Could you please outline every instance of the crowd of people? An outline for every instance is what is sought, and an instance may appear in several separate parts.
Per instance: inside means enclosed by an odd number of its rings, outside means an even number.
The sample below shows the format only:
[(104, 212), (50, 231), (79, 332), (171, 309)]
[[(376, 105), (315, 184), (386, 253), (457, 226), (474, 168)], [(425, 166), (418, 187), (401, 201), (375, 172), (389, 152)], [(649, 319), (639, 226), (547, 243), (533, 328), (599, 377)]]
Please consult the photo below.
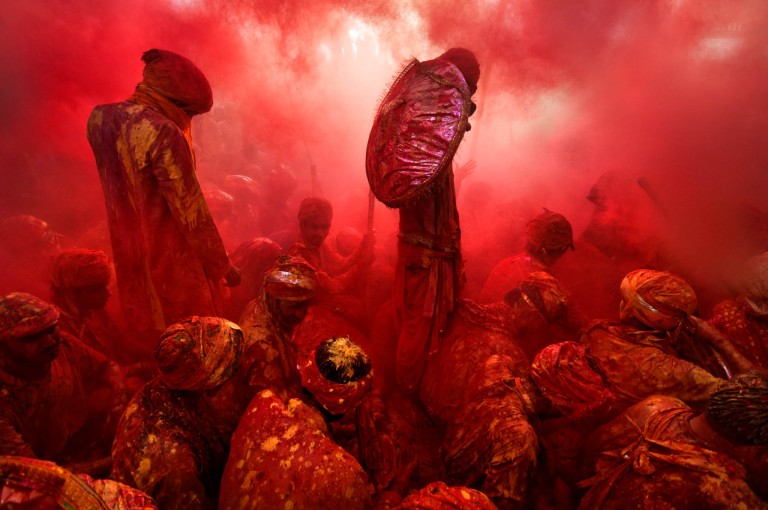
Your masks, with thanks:
[[(653, 236), (634, 227), (614, 175), (601, 178), (587, 199), (599, 208), (577, 242), (568, 218), (546, 208), (526, 219), (519, 244), (524, 250), (484, 261), (486, 279), (466, 285), (453, 156), (470, 124), (481, 67), (470, 50), (454, 47), (432, 60), (408, 62), (380, 105), (369, 140), (366, 167), (373, 196), (400, 213), (396, 244), (335, 220), (332, 197), (306, 196), (294, 210), (287, 210), (284, 193), (292, 188), (290, 172), (278, 168), (259, 183), (247, 175), (227, 175), (216, 189), (203, 190), (197, 179), (190, 119), (211, 109), (213, 93), (204, 74), (187, 58), (162, 49), (145, 52), (143, 79), (127, 101), (95, 107), (87, 129), (105, 196), (110, 245), (99, 245), (92, 236), (65, 244), (43, 219), (23, 214), (4, 219), (0, 298), (0, 508), (233, 509), (534, 509), (768, 508), (768, 269), (768, 236), (755, 240), (723, 292), (705, 297), (722, 301), (702, 314), (697, 283), (664, 255)], [(566, 261), (580, 252), (590, 256), (579, 272)], [(270, 202), (273, 218), (258, 214), (258, 201)]]

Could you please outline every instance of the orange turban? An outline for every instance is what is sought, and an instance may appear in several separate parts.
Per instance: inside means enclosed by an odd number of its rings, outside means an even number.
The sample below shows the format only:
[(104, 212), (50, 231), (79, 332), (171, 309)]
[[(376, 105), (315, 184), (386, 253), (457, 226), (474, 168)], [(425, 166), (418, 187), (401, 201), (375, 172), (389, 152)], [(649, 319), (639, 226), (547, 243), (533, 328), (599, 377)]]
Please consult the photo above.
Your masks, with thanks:
[(192, 114), (201, 114), (210, 111), (213, 104), (212, 91), (209, 83), (205, 76), (199, 68), (187, 58), (167, 50), (150, 49), (141, 56), (146, 65), (143, 71), (143, 83), (173, 102), (179, 108)]
[(557, 320), (565, 313), (568, 302), (568, 294), (557, 279), (545, 272), (541, 271), (536, 271), (529, 274), (522, 280), (518, 286), (505, 296), (505, 301), (509, 303), (509, 299), (519, 292), (527, 303), (539, 310), (548, 322)]
[(52, 283), (55, 288), (74, 288), (108, 284), (111, 277), (111, 266), (109, 258), (103, 251), (84, 249), (73, 249), (60, 252), (52, 257)]
[(613, 401), (615, 397), (608, 388), (595, 359), (591, 357), (586, 346), (575, 342), (568, 341), (549, 345), (537, 354), (533, 361), (531, 369), (531, 377), (542, 395), (550, 401), (559, 412), (566, 416), (577, 417), (583, 415), (592, 409)]
[(394, 508), (409, 509), (453, 509), (470, 508), (478, 510), (497, 510), (496, 505), (482, 492), (470, 488), (458, 486), (449, 487), (443, 482), (439, 481), (431, 483), (423, 488), (410, 494)]
[(629, 273), (623, 280), (620, 287), (622, 298), (620, 309), (620, 316), (622, 320), (633, 317), (652, 329), (667, 331), (674, 331), (683, 321), (687, 316), (693, 314), (697, 307), (697, 300), (696, 295), (692, 287), (682, 279), (670, 273), (645, 269), (640, 269)]
[(200, 392), (219, 387), (236, 372), (243, 347), (243, 333), (237, 325), (225, 319), (216, 317), (201, 317), (193, 316), (169, 327), (163, 333), (155, 355), (162, 378), (169, 388), (183, 390)]
[(326, 410), (333, 414), (343, 414), (357, 406), (371, 389), (373, 373), (370, 367), (370, 361), (367, 356), (358, 345), (346, 338), (331, 338), (323, 342), (313, 351), (300, 369), (302, 384)]
[(18, 292), (9, 294), (0, 299), (0, 340), (25, 337), (38, 333), (55, 325), (59, 319), (59, 312), (56, 307), (31, 294)]
[(301, 257), (282, 256), (277, 261), (272, 269), (264, 277), (264, 292), (269, 296), (275, 299), (298, 301), (310, 300), (313, 296), (317, 285), (317, 271)]

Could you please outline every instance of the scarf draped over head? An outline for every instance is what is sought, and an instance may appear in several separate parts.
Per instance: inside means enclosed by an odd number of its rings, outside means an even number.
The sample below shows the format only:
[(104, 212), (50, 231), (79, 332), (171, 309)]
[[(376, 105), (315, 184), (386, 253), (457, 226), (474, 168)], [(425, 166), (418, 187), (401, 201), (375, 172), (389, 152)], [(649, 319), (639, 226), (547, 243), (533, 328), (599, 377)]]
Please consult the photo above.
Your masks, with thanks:
[(237, 325), (225, 319), (216, 317), (201, 317), (193, 316), (167, 328), (161, 338), (155, 355), (163, 381), (172, 389), (201, 392), (219, 387), (236, 372), (243, 347), (243, 333)]
[(103, 251), (84, 249), (74, 249), (61, 252), (52, 257), (52, 283), (55, 288), (72, 288), (102, 285), (107, 285), (111, 277), (111, 266), (109, 258)]
[[(333, 414), (340, 415), (356, 407), (370, 391), (372, 387), (373, 372), (370, 368), (370, 362), (367, 356), (358, 345), (352, 342), (347, 338), (335, 338), (323, 342), (320, 347), (312, 351), (307, 359), (300, 368), (302, 384), (326, 410)], [(326, 377), (321, 371), (317, 355), (322, 346), (330, 342), (325, 348), (328, 355), (324, 362), (332, 364), (334, 372), (341, 376), (337, 378), (347, 382), (337, 382)], [(361, 362), (367, 365), (367, 373), (361, 377), (355, 377), (355, 366)]]
[(753, 257), (748, 260), (744, 269), (740, 290), (747, 302), (750, 308), (756, 313), (760, 315), (768, 315), (768, 252)]
[(464, 77), (472, 93), (476, 91), (480, 76), (480, 67), (476, 57), (473, 52), (467, 49), (459, 47), (455, 47), (448, 50), (436, 58), (450, 62), (457, 67)]
[(649, 327), (657, 330), (668, 331), (674, 331), (682, 324), (686, 317), (694, 313), (697, 307), (697, 300), (696, 295), (692, 287), (682, 279), (670, 273), (645, 269), (641, 269), (630, 272), (623, 280), (620, 287), (622, 298), (620, 309), (620, 316), (622, 320), (633, 317)]
[(531, 369), (531, 377), (544, 397), (548, 399), (561, 414), (574, 418), (582, 417), (591, 410), (612, 402), (616, 399), (603, 377), (598, 371), (597, 362), (590, 355), (586, 346), (576, 342), (568, 341), (547, 346), (537, 354), (533, 361)]
[(544, 211), (528, 222), (526, 229), (527, 238), (536, 251), (553, 252), (563, 251), (568, 248), (574, 250), (572, 227), (568, 221), (563, 215), (556, 213), (544, 208)]
[(18, 292), (6, 295), (0, 299), (0, 341), (12, 338), (20, 338), (38, 333), (55, 325), (59, 319), (59, 312), (56, 307), (30, 294)]
[(330, 221), (333, 215), (333, 211), (332, 204), (326, 199), (319, 197), (310, 197), (303, 199), (299, 207), (298, 218), (301, 223), (311, 219), (318, 219), (322, 220), (326, 219)]
[(153, 107), (176, 124), (185, 136), (192, 147), (190, 116), (209, 112), (213, 104), (212, 91), (209, 83), (202, 71), (187, 58), (166, 50), (152, 49), (142, 54), (142, 60), (145, 64), (143, 75), (143, 81), (138, 84), (134, 93), (129, 100)]
[(317, 287), (317, 271), (301, 257), (291, 256), (281, 256), (276, 262), (273, 268), (264, 277), (264, 293), (274, 299), (300, 301), (308, 300), (312, 298)]

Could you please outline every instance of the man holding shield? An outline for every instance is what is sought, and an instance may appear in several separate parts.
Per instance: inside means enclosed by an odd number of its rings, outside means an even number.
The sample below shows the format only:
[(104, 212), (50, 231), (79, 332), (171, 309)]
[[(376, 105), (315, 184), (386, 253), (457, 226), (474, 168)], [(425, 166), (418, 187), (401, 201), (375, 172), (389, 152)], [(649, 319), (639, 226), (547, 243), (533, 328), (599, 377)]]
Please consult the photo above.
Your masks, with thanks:
[(420, 62), (415, 59), (408, 63), (388, 92), (378, 110), (367, 146), (366, 171), (372, 191), (378, 200), (400, 211), (398, 264), (393, 291), (393, 302), (399, 334), (397, 345), (395, 374), (399, 387), (409, 392), (417, 390), (428, 356), (437, 351), (439, 335), (464, 283), (459, 222), (452, 168), (452, 160), (465, 132), (471, 129), (468, 120), (477, 107), (470, 99), (477, 89), (480, 72), (479, 65), (473, 53), (465, 48), (452, 48), (433, 60)]

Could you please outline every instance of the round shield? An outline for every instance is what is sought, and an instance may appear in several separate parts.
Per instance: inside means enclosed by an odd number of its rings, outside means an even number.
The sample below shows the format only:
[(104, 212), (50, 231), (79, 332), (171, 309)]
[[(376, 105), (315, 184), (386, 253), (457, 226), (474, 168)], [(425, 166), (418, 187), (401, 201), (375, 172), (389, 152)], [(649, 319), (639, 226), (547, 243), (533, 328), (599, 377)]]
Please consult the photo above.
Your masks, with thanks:
[(414, 59), (405, 68), (396, 80), (383, 100), (376, 115), (368, 142), (366, 156), (366, 172), (371, 189), (378, 200), (390, 207), (399, 207), (426, 193), (434, 182), (440, 179), (448, 169), (466, 130), (471, 104), (471, 94), (462, 73), (450, 62), (439, 60), (419, 62)]

